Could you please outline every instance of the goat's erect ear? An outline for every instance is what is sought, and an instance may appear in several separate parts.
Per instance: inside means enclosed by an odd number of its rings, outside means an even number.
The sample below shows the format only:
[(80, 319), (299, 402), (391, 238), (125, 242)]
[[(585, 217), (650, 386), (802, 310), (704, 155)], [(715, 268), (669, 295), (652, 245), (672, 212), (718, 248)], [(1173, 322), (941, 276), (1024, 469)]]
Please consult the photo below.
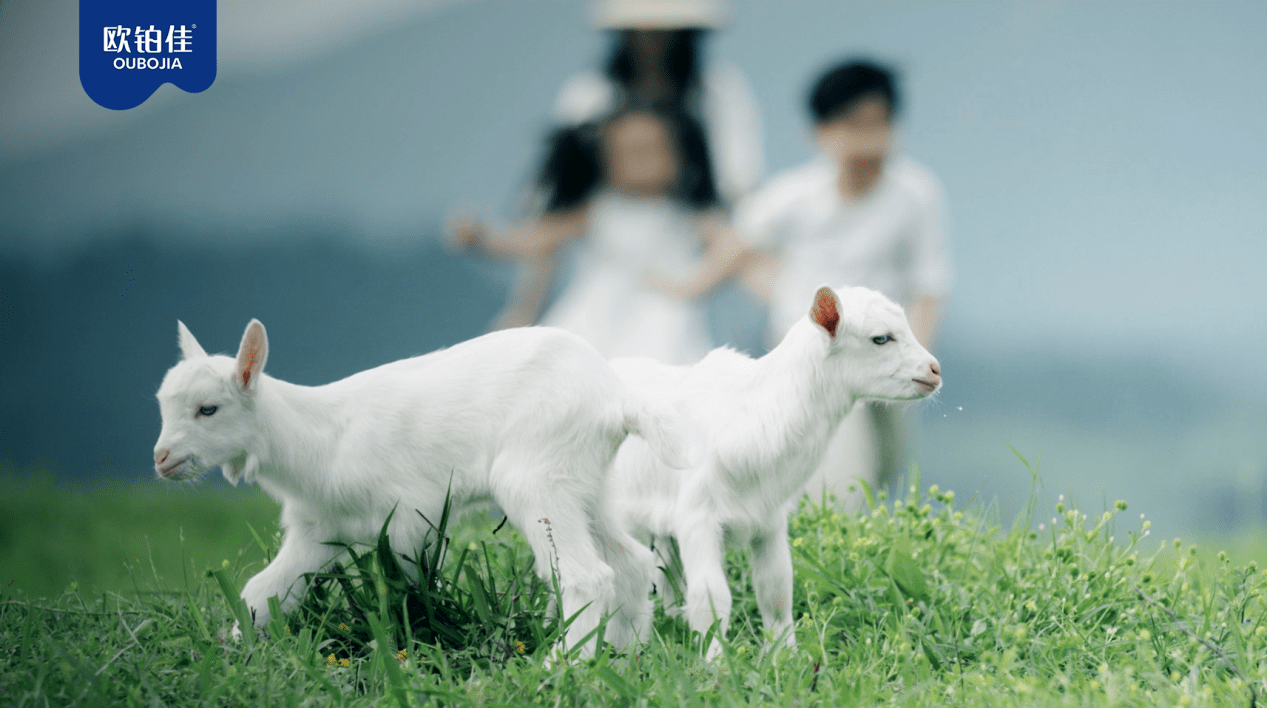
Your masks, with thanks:
[(840, 320), (841, 303), (835, 292), (830, 287), (822, 286), (817, 291), (814, 298), (814, 302), (809, 314), (811, 320), (826, 331), (833, 339), (836, 335)]
[(188, 359), (206, 357), (206, 353), (189, 330), (182, 322), (178, 320), (178, 335), (179, 347), (182, 353), (182, 359)]
[(234, 382), (241, 390), (248, 393), (254, 391), (258, 379), (263, 370), (267, 358), (268, 350), (267, 336), (264, 326), (257, 319), (253, 319), (247, 326), (237, 354), (234, 376)]

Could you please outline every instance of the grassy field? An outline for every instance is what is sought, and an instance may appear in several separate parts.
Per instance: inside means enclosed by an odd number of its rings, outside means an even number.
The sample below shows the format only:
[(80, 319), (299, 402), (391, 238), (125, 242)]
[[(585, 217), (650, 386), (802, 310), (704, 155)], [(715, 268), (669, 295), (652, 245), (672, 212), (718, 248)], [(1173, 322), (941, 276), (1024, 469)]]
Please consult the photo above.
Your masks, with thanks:
[(1149, 522), (1121, 501), (1106, 509), (1074, 508), (1062, 499), (1054, 508), (1033, 509), (1016, 524), (999, 525), (976, 507), (957, 508), (951, 491), (914, 488), (901, 500), (875, 499), (871, 512), (855, 516), (805, 504), (792, 521), (798, 649), (766, 652), (743, 556), (729, 559), (737, 606), (723, 656), (712, 663), (700, 659), (700, 642), (677, 620), (658, 612), (654, 635), (639, 654), (548, 660), (559, 625), (546, 611), (552, 588), (531, 576), (531, 557), (516, 533), (478, 528), (461, 530), (414, 585), (370, 548), (333, 574), (319, 578), (302, 611), (254, 636), (225, 640), (225, 631), (244, 610), (235, 594), (274, 547), (276, 507), (257, 492), (156, 486), (88, 490), (9, 479), (13, 493), (0, 508), (0, 703), (16, 706), (78, 705), (339, 706), (379, 705), (718, 706), (778, 705), (1153, 706), (1250, 705), (1267, 687), (1267, 578), (1250, 558), (1263, 544), (1241, 539), (1242, 556), (1151, 535)]
[(186, 578), (198, 577), (210, 564), (229, 559), (240, 566), (263, 560), (264, 552), (254, 540), (251, 528), (267, 541), (277, 529), (279, 506), (259, 490), (233, 490), (220, 487), (152, 483), (95, 487), (60, 484), (44, 478), (26, 479), (0, 476), (0, 482), (11, 492), (0, 499), (0, 587), (34, 596), (58, 595), (72, 583), (86, 590), (129, 592), (139, 587), (172, 590), (185, 587)]

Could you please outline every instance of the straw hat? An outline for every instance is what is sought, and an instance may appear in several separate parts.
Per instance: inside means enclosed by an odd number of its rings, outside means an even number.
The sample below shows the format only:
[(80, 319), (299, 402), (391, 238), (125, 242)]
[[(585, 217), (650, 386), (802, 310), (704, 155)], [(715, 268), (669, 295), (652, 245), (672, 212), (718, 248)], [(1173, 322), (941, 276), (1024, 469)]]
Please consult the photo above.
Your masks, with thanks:
[(646, 29), (665, 30), (695, 28), (715, 28), (720, 26), (725, 18), (721, 0), (596, 0), (593, 11), (593, 22), (599, 29)]

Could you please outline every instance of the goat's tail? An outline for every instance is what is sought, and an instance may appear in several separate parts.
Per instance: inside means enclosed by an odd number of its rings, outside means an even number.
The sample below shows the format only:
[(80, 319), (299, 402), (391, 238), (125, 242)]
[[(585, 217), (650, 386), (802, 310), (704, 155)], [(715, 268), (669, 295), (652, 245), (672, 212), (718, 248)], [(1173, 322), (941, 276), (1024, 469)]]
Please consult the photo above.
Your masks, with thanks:
[(691, 463), (686, 442), (686, 432), (681, 418), (670, 408), (653, 406), (631, 399), (625, 403), (625, 429), (631, 434), (637, 435), (647, 442), (653, 454), (667, 466), (677, 469), (686, 469)]

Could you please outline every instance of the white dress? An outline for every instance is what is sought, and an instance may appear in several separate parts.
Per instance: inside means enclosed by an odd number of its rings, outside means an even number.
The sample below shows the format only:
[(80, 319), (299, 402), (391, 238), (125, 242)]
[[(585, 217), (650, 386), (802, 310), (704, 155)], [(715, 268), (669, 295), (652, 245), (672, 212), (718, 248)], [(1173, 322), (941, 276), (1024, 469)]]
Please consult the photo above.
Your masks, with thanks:
[(702, 242), (696, 226), (697, 214), (670, 198), (636, 198), (607, 189), (592, 200), (588, 232), (580, 243), (580, 252), (575, 277), (543, 317), (540, 324), (564, 328), (584, 337), (605, 357), (646, 356), (667, 364), (693, 364), (702, 358), (712, 347), (702, 301), (670, 297), (652, 289), (647, 283), (647, 273), (654, 270), (671, 277), (685, 278), (697, 270), (702, 250)]

